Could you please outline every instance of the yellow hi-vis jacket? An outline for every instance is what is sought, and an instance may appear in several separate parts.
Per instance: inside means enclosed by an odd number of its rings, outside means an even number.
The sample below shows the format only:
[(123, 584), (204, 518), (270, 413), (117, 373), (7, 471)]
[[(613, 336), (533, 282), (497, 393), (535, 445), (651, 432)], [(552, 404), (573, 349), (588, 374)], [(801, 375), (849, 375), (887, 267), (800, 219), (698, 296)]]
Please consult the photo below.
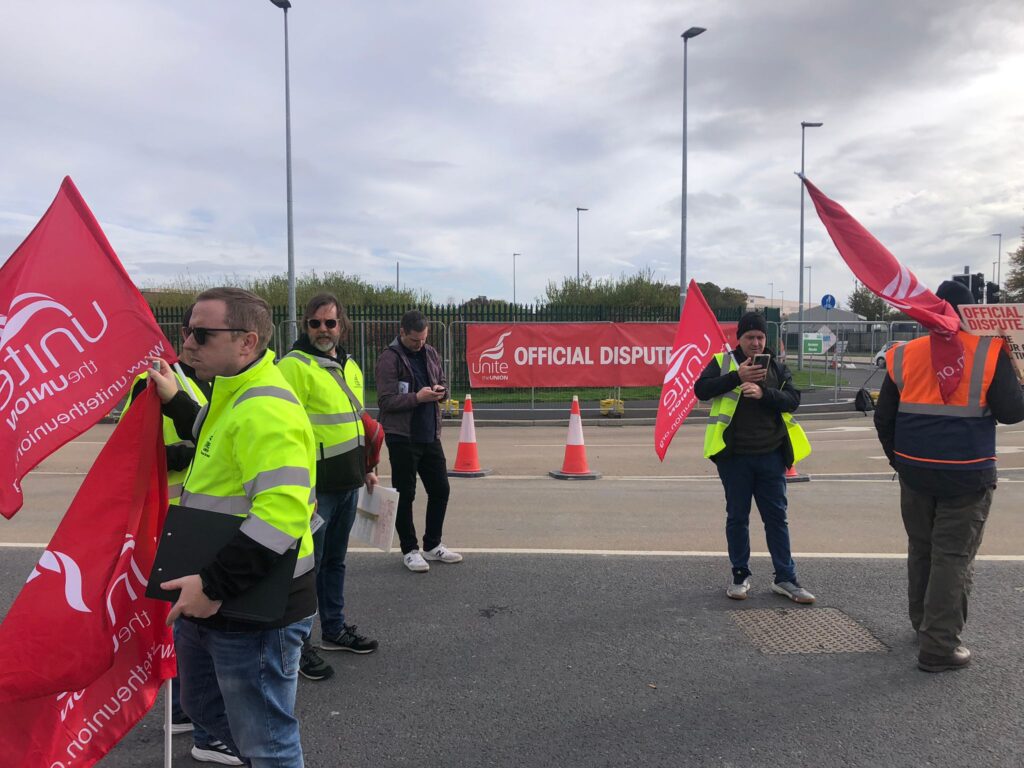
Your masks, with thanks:
[[(179, 504), (183, 481), (187, 474), (188, 468), (174, 470), (168, 467), (167, 475), (169, 504)], [(192, 440), (184, 440), (178, 435), (173, 422), (168, 416), (162, 416), (162, 431), (165, 448), (173, 448), (177, 446), (193, 445)], [(206, 405), (207, 400), (199, 386), (193, 380), (191, 388), (191, 392), (200, 406)], [(188, 392), (182, 376), (175, 369), (173, 372), (178, 383), (179, 390)], [(131, 391), (134, 391), (136, 383), (140, 381), (148, 381), (149, 373), (145, 372), (136, 377)], [(132, 400), (124, 408), (130, 407)]]
[(313, 437), (308, 418), (295, 395), (273, 363), (274, 353), (267, 351), (262, 359), (234, 377), (216, 377), (211, 400), (199, 413), (193, 429), (197, 449), (181, 494), (181, 505), (215, 512), (246, 517), (239, 530), (261, 545), (281, 555), (299, 542), (295, 578), (313, 570), (314, 562), (310, 520), (313, 512), (315, 471)]
[(364, 392), (363, 375), (357, 363), (349, 356), (340, 362), (330, 358), (310, 354), (301, 350), (292, 350), (278, 362), (278, 369), (291, 386), (308, 416), (313, 430), (317, 461), (317, 488), (326, 491), (339, 491), (356, 489), (364, 483), (366, 470), (364, 453), (365, 435), (362, 421)]
[[(741, 394), (741, 388), (737, 387), (713, 399), (704, 439), (704, 458), (711, 458), (726, 448), (724, 436), (738, 405)], [(804, 431), (789, 412), (781, 412), (782, 417), (787, 429), (787, 435), (793, 450), (794, 464), (806, 458), (811, 452), (811, 447)], [(738, 368), (732, 354), (718, 353), (714, 357), (719, 366), (723, 376)]]

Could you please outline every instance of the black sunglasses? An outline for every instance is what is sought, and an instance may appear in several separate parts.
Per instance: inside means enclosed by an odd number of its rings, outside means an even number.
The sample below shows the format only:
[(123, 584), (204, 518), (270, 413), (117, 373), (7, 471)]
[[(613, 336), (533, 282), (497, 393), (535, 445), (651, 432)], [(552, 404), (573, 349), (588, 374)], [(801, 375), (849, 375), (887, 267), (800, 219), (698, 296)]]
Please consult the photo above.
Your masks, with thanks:
[(308, 319), (306, 322), (309, 327), (313, 329), (320, 329), (321, 323), (328, 329), (333, 329), (338, 326), (338, 319), (329, 319), (322, 321), (318, 319)]
[(211, 333), (220, 332), (220, 331), (246, 333), (248, 329), (230, 328), (211, 328), (184, 326), (183, 331), (185, 338), (194, 336), (195, 340), (198, 345), (204, 345)]

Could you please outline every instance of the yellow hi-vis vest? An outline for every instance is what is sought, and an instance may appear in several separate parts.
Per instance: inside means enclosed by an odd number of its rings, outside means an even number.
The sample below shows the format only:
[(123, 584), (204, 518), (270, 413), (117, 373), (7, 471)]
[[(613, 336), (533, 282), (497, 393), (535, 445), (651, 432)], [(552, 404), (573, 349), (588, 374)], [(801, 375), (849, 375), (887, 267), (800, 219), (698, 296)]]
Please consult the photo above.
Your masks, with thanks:
[(333, 360), (293, 349), (277, 363), (278, 369), (291, 386), (307, 413), (312, 427), (319, 459), (327, 459), (347, 453), (366, 444), (362, 421), (364, 390), (363, 375), (357, 363), (349, 356), (342, 365)]
[[(741, 394), (740, 386), (713, 399), (709, 420), (706, 426), (704, 444), (704, 458), (710, 458), (725, 449), (724, 434), (734, 416)], [(795, 464), (810, 455), (811, 447), (804, 431), (789, 412), (782, 412), (782, 416), (793, 451)], [(718, 363), (723, 376), (739, 367), (731, 354), (718, 353), (713, 357)]]
[(260, 361), (233, 377), (216, 377), (210, 402), (200, 411), (193, 428), (197, 451), (184, 483), (180, 504), (217, 513), (246, 517), (239, 530), (261, 545), (281, 554), (298, 543), (298, 559), (294, 574), (297, 578), (314, 568), (313, 543), (310, 528), (315, 499), (315, 466), (313, 436), (307, 415), (276, 366), (269, 350)]
[[(180, 470), (172, 470), (168, 467), (167, 476), (169, 505), (179, 504), (182, 490), (182, 483), (188, 472), (188, 468)], [(182, 440), (176, 431), (173, 421), (166, 416), (162, 416), (162, 433), (165, 447), (172, 447), (180, 445), (192, 445), (192, 440)], [(201, 406), (207, 403), (206, 397), (195, 382), (192, 382), (191, 390), (195, 397), (196, 402)], [(180, 390), (188, 392), (184, 384), (183, 378), (177, 371), (173, 371)], [(148, 381), (148, 371), (138, 375), (133, 383), (132, 391), (138, 381)], [(132, 405), (130, 401), (124, 410)]]

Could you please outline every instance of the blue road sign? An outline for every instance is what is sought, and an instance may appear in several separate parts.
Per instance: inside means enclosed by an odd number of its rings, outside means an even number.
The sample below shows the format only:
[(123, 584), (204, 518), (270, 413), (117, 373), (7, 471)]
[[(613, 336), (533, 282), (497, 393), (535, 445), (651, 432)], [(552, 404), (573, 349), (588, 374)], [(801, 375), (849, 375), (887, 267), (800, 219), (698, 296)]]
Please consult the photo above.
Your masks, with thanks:
[(834, 296), (830, 294), (827, 294), (822, 297), (821, 301), (821, 305), (824, 309), (829, 310), (833, 310), (836, 306), (836, 300)]

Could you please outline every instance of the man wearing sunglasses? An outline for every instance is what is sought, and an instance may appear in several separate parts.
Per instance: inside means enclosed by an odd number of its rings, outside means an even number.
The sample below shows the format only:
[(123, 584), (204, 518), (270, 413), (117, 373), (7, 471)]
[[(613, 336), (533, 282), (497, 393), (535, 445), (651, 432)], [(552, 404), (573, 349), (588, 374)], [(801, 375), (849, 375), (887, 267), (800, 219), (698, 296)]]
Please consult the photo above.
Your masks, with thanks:
[[(255, 768), (301, 768), (304, 760), (294, 708), (302, 641), (309, 634), (316, 608), (314, 560), (310, 520), (313, 513), (314, 445), (310, 421), (267, 350), (273, 327), (269, 306), (261, 298), (237, 288), (216, 288), (197, 296), (182, 351), (202, 381), (213, 382), (209, 402), (203, 410), (180, 389), (168, 366), (162, 362), (150, 374), (180, 437), (195, 436), (196, 453), (183, 485), (181, 505), (219, 515), (229, 514), (244, 518), (236, 534), (200, 572), (162, 583), (162, 588), (181, 592), (167, 619), (173, 623), (183, 708), (192, 720)], [(294, 547), (298, 549), (291, 587), (283, 616), (273, 621), (247, 621), (219, 613), (224, 599), (242, 594), (267, 577), (275, 563)]]
[[(346, 624), (344, 608), (345, 563), (350, 533), (355, 520), (359, 488), (365, 484), (370, 492), (378, 484), (374, 470), (366, 466), (365, 438), (362, 420), (364, 390), (362, 372), (357, 364), (340, 344), (347, 339), (351, 325), (342, 305), (330, 293), (319, 293), (307, 303), (303, 319), (304, 331), (277, 368), (293, 388), (312, 425), (317, 456), (316, 487), (318, 526), (313, 534), (316, 562), (316, 579), (321, 631), (320, 650), (367, 654), (377, 650), (378, 642), (358, 634), (356, 625)], [(300, 673), (310, 680), (322, 680), (333, 676), (333, 668), (324, 662), (307, 638), (303, 645)]]

